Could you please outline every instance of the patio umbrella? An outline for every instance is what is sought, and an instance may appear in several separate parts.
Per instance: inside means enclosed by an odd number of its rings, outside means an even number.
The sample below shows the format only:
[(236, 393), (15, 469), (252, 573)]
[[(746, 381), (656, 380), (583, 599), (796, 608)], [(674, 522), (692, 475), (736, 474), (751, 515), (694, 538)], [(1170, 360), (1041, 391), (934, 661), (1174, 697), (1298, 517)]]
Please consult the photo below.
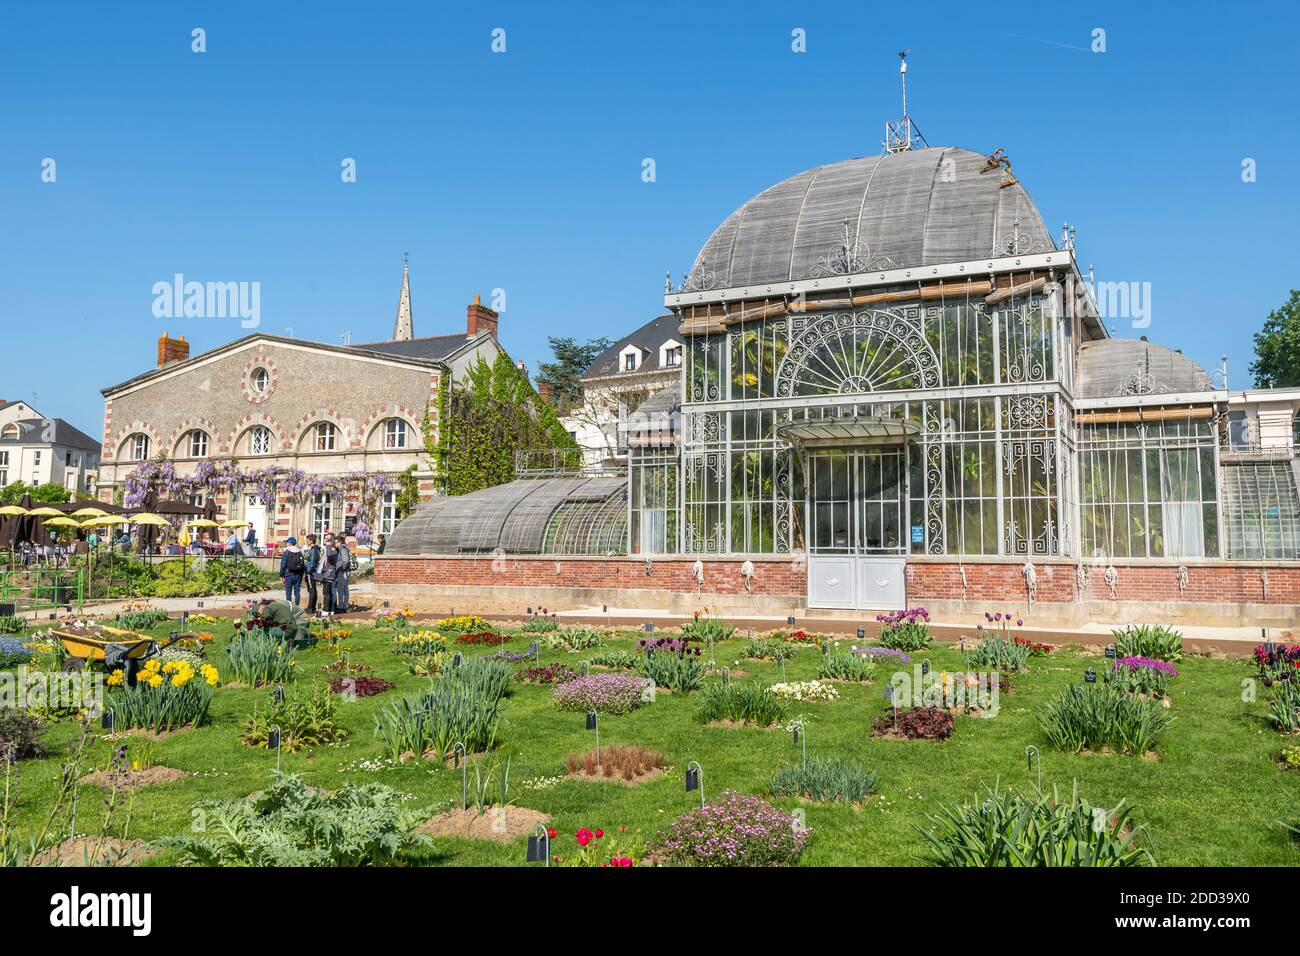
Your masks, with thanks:
[(47, 527), (63, 527), (80, 528), (80, 522), (72, 518), (65, 516), (59, 516), (48, 520), (43, 523)]
[(198, 518), (185, 521), (185, 525), (192, 528), (215, 528), (220, 527), (219, 523), (214, 520), (206, 518)]
[(232, 519), (219, 524), (218, 527), (226, 530), (246, 528), (251, 526), (249, 522), (241, 520)]
[(132, 524), (145, 526), (158, 527), (170, 526), (170, 522), (165, 518), (157, 514), (145, 512), (144, 513), (128, 516), (125, 520)]
[(69, 513), (72, 517), (85, 519), (86, 518), (106, 517), (109, 513), (97, 507), (88, 506), (79, 508)]
[(57, 508), (49, 505), (43, 505), (41, 506), (28, 509), (27, 514), (34, 517), (60, 517), (64, 516), (63, 512)]
[(18, 505), (7, 505), (0, 508), (0, 516), (20, 516), (28, 514), (28, 510)]

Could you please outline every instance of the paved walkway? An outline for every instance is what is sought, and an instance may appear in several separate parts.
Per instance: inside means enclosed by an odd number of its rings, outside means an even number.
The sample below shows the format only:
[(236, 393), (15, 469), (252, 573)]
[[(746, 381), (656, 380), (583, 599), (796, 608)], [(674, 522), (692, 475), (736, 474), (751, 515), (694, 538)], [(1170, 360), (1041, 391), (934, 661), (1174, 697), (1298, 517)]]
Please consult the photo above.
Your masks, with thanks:
[[(560, 622), (639, 629), (651, 625), (658, 629), (678, 626), (691, 619), (684, 615), (662, 610), (595, 605), (554, 612)], [(1215, 650), (1233, 657), (1245, 657), (1265, 638), (1259, 627), (1179, 626), (1187, 649), (1201, 651)], [(193, 598), (150, 598), (147, 603), (177, 616), (183, 611), (228, 616), (241, 612), (250, 598), (280, 598), (284, 592), (278, 589), (256, 593)], [(1026, 627), (1014, 629), (1019, 636), (1050, 644), (1076, 644), (1100, 648), (1112, 642), (1112, 624), (1091, 623), (1074, 627)], [(866, 638), (874, 638), (882, 627), (870, 611), (862, 620), (822, 617), (798, 617), (794, 627), (821, 634), (855, 639), (860, 628)], [(745, 633), (757, 634), (788, 627), (788, 618), (773, 616), (731, 616), (726, 617), (727, 623)], [(952, 643), (978, 638), (979, 630), (971, 623), (937, 620), (931, 623), (936, 638)], [(454, 613), (477, 613), (471, 606), (420, 607), (421, 619), (434, 619)], [(135, 599), (87, 605), (84, 612), (98, 616), (116, 614)], [(351, 594), (363, 604), (373, 604), (374, 584), (368, 581), (351, 586)], [(1291, 641), (1284, 629), (1271, 628), (1266, 635), (1274, 640)], [(522, 616), (488, 613), (483, 616), (498, 622), (517, 620)], [(32, 615), (33, 621), (44, 619), (49, 612), (38, 612)], [(343, 617), (359, 620), (365, 612), (354, 612)]]

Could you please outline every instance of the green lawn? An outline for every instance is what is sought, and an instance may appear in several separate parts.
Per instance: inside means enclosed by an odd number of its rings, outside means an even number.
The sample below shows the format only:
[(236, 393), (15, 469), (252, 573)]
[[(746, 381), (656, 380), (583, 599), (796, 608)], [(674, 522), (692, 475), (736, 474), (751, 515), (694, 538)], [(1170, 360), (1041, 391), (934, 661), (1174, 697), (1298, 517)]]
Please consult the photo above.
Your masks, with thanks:
[[(838, 702), (790, 704), (790, 714), (807, 714), (809, 755), (853, 757), (878, 773), (877, 793), (862, 810), (820, 805), (805, 808), (813, 834), (801, 862), (812, 865), (896, 865), (913, 863), (921, 848), (914, 828), (941, 804), (971, 801), (998, 778), (1020, 787), (1029, 783), (1024, 748), (1040, 745), (1044, 780), (1068, 791), (1073, 778), (1090, 801), (1108, 807), (1126, 798), (1150, 829), (1152, 850), (1162, 866), (1300, 864), (1300, 847), (1276, 821), (1300, 818), (1300, 772), (1283, 770), (1276, 759), (1282, 741), (1264, 721), (1265, 703), (1243, 703), (1241, 683), (1255, 673), (1248, 662), (1187, 658), (1170, 689), (1176, 720), (1161, 744), (1158, 763), (1122, 756), (1071, 756), (1050, 750), (1039, 734), (1034, 710), (1100, 660), (1070, 648), (1031, 660), (1028, 673), (1015, 676), (996, 718), (959, 717), (953, 737), (942, 743), (870, 738), (872, 718), (888, 709), (882, 691), (890, 670), (879, 666), (874, 685), (840, 685)], [(532, 790), (524, 782), (564, 774), (564, 757), (594, 745), (582, 715), (556, 711), (549, 687), (517, 686), (506, 701), (499, 750), (512, 756), (511, 791), (517, 805), (548, 812), (563, 837), (581, 827), (626, 828), (648, 839), (672, 817), (698, 803), (698, 793), (685, 793), (681, 776), (690, 759), (702, 763), (707, 795), (728, 788), (763, 794), (772, 769), (799, 756), (789, 733), (705, 727), (694, 722), (695, 695), (665, 694), (627, 716), (601, 718), (601, 743), (638, 743), (662, 750), (673, 771), (637, 788), (568, 779)], [(196, 776), (136, 792), (130, 814), (130, 838), (152, 839), (187, 831), (194, 801), (244, 795), (265, 786), (275, 753), (246, 748), (237, 741), (238, 727), (266, 691), (220, 688), (215, 693), (211, 724), (155, 744), (156, 762)], [(348, 741), (283, 758), (283, 767), (326, 789), (346, 781), (378, 781), (414, 795), (416, 806), (459, 803), (461, 772), (422, 761), (372, 771), (359, 766), (382, 755), (372, 731), (372, 714), (395, 694), (417, 690), (426, 682), (407, 673), (407, 660), (390, 652), (387, 632), (355, 631), (352, 658), (399, 685), (396, 691), (339, 706)], [(64, 720), (45, 734), (48, 757), (19, 764), (17, 818), (20, 828), (34, 829), (57, 790), (64, 748), (77, 734), (75, 722)], [(524, 845), (439, 837), (430, 864), (522, 864)], [(777, 664), (737, 660), (743, 639), (719, 645), (716, 658), (768, 685), (781, 679)], [(104, 821), (103, 790), (83, 788), (79, 796), (78, 831), (95, 833)], [(786, 668), (789, 680), (815, 678), (820, 651), (802, 648)], [(298, 683), (309, 682), (332, 657), (324, 645), (301, 655)], [(926, 654), (936, 669), (962, 669), (962, 655), (955, 649), (938, 645)], [(220, 668), (231, 625), (222, 623), (209, 656)], [(638, 634), (626, 632), (606, 637), (610, 646), (634, 649)], [(586, 655), (542, 650), (542, 660), (576, 663)], [(110, 743), (95, 741), (92, 762), (102, 768), (110, 757)], [(532, 638), (521, 634), (505, 649), (524, 650)], [(116, 833), (126, 819), (120, 811), (112, 823)], [(490, 654), (496, 647), (464, 652)]]

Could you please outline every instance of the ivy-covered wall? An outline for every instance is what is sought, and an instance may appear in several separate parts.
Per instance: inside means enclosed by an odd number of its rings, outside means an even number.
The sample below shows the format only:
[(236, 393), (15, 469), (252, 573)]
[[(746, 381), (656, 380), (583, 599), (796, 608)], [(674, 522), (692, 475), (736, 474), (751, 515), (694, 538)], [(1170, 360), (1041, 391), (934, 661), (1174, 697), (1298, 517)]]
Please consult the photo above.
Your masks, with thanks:
[(480, 357), (460, 381), (450, 382), (447, 376), (442, 379), (438, 395), (437, 441), (432, 440), (434, 429), (426, 428), (426, 443), (440, 485), (446, 494), (461, 495), (514, 480), (516, 449), (578, 448), (549, 405), (538, 396), (527, 377), (504, 352), (490, 364)]

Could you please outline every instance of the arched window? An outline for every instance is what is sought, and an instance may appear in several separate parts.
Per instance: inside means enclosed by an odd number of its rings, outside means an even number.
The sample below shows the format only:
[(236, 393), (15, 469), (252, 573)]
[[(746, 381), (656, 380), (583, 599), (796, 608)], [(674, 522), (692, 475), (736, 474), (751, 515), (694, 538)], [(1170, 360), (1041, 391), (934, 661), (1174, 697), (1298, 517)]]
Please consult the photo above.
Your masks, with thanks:
[(199, 429), (189, 431), (187, 444), (188, 450), (188, 456), (192, 458), (203, 458), (207, 457), (208, 451), (208, 437), (207, 433)]
[(18, 425), (10, 423), (4, 426), (3, 430), (0, 434), (4, 439), (15, 439), (19, 437), (20, 430)]
[(406, 421), (395, 418), (387, 421), (384, 427), (384, 449), (403, 449), (407, 447), (408, 428)]
[(271, 433), (267, 427), (259, 425), (250, 430), (248, 440), (248, 450), (250, 455), (268, 455), (271, 450)]
[(126, 444), (127, 454), (131, 461), (143, 461), (149, 459), (150, 449), (150, 441), (148, 435), (141, 433), (136, 433), (128, 437)]
[(334, 451), (336, 446), (336, 428), (332, 422), (319, 422), (314, 429), (314, 450), (318, 452)]

